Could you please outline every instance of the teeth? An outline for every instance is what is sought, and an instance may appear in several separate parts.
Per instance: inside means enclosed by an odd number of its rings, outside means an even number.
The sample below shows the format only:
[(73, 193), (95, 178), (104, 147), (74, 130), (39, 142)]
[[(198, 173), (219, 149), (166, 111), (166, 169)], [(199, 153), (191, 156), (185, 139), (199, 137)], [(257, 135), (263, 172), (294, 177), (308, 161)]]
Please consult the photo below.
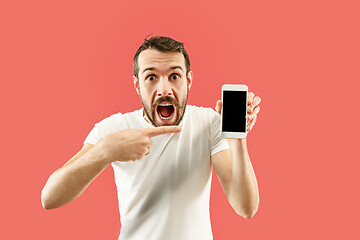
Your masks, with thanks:
[(171, 118), (173, 116), (171, 115), (168, 117), (164, 117), (160, 114), (159, 113), (160, 118), (164, 120), (167, 120)]
[[(162, 116), (160, 112), (158, 113), (160, 114), (158, 114), (160, 118), (164, 120), (168, 120), (171, 119), (171, 118), (173, 114), (173, 113), (168, 117), (166, 117)], [(164, 103), (157, 105), (160, 106), (165, 107), (170, 106), (174, 106), (172, 104), (168, 103)]]

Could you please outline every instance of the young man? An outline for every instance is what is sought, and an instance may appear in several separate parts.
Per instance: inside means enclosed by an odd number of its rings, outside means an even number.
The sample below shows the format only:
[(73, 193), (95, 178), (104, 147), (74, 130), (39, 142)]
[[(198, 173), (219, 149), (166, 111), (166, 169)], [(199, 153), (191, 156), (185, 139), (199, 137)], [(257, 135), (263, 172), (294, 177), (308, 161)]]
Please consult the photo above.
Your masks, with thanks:
[[(77, 198), (87, 187), (109, 164), (113, 166), (118, 195), (119, 207), (122, 225), (119, 239), (213, 239), (209, 211), (210, 186), (213, 166), (228, 200), (236, 213), (246, 218), (251, 218), (258, 209), (259, 196), (256, 178), (249, 157), (245, 139), (221, 139), (220, 120), (221, 100), (216, 103), (216, 113), (213, 109), (186, 105), (193, 78), (188, 55), (181, 43), (167, 37), (152, 37), (141, 45), (134, 57), (134, 86), (142, 101), (143, 108), (129, 113), (120, 113), (114, 114), (97, 123), (85, 140), (83, 148), (62, 167), (50, 176), (42, 192), (42, 203), (45, 209), (57, 208)], [(248, 132), (254, 126), (259, 108), (260, 98), (249, 92), (247, 121)]]

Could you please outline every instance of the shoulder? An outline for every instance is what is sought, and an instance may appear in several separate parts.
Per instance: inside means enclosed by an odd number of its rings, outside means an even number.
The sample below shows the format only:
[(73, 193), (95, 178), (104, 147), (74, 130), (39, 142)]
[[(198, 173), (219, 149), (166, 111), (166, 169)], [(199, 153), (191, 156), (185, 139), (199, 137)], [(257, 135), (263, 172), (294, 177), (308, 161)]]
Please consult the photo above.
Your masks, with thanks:
[(135, 111), (125, 113), (121, 115), (122, 120), (127, 121), (133, 121), (138, 120), (138, 118), (142, 116), (142, 109), (137, 109), (139, 110), (133, 110)]
[(218, 113), (214, 110), (212, 108), (199, 106), (187, 105), (186, 111), (188, 111), (187, 122), (191, 123), (195, 127), (200, 127), (200, 126), (205, 129), (212, 129), (213, 126), (218, 124), (220, 121), (220, 117)]
[(102, 138), (119, 130), (121, 130), (122, 126), (122, 118), (123, 114), (119, 112), (120, 113), (116, 113), (109, 116), (96, 123), (95, 124), (94, 129), (96, 129), (96, 131), (99, 137)]
[(209, 107), (196, 106), (192, 105), (187, 105), (187, 110), (189, 110), (189, 115), (192, 117), (207, 118), (211, 120), (212, 120), (219, 117), (219, 115), (216, 111)]
[(95, 125), (89, 134), (85, 141), (94, 145), (96, 144), (96, 142), (109, 135), (121, 130), (123, 130), (127, 128), (126, 119), (124, 118), (131, 116), (131, 115), (135, 116), (136, 115), (136, 111), (135, 111), (131, 113), (126, 113), (124, 114), (120, 112), (111, 115), (105, 118), (100, 121), (95, 123)]
[(193, 132), (197, 132), (202, 136), (206, 136), (210, 142), (211, 139), (212, 140), (217, 133), (217, 131), (219, 128), (221, 120), (220, 119), (220, 115), (214, 110), (212, 108), (206, 107), (187, 105), (187, 107), (186, 111), (188, 111), (188, 116), (186, 120), (186, 122), (188, 127), (189, 125)]
[(97, 127), (106, 132), (111, 132), (125, 129), (127, 124), (125, 123), (129, 122), (133, 122), (138, 119), (139, 111), (141, 110), (136, 110), (132, 112), (123, 113), (119, 112), (111, 115), (105, 118), (99, 122), (95, 124)]
[(100, 121), (96, 123), (99, 126), (109, 125), (113, 125), (118, 123), (122, 120), (123, 114), (119, 112), (114, 114), (113, 114), (107, 117), (106, 117)]
[(119, 112), (111, 115), (105, 118), (96, 124), (103, 125), (117, 125), (121, 123), (122, 121), (134, 119), (138, 117), (139, 113), (140, 110), (136, 110), (132, 112), (123, 113)]
[(94, 126), (88, 135), (84, 142), (85, 143), (90, 143), (94, 145), (99, 141), (105, 137), (117, 131), (117, 130), (121, 130), (121, 120), (122, 113), (117, 113), (109, 116), (105, 118), (98, 122), (96, 122)]

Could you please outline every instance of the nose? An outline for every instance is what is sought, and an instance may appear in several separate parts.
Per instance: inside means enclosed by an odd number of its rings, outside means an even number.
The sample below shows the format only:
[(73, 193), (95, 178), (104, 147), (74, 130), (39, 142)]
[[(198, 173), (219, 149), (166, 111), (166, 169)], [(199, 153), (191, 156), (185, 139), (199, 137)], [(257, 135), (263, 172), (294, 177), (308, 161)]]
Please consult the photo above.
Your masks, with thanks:
[(171, 88), (171, 83), (165, 78), (161, 78), (159, 82), (158, 81), (157, 92), (157, 96), (164, 96), (173, 95), (172, 86)]

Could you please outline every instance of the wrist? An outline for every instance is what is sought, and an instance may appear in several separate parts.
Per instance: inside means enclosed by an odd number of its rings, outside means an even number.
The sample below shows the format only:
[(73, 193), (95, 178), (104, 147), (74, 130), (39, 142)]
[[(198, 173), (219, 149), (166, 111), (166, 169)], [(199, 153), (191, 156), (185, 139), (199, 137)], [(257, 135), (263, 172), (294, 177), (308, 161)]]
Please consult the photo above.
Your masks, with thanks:
[(236, 150), (236, 151), (241, 150), (239, 151), (246, 152), (247, 150), (247, 143), (246, 138), (242, 138), (244, 139), (225, 139), (227, 140), (230, 147), (233, 151)]
[(225, 140), (227, 140), (229, 144), (233, 144), (240, 145), (238, 144), (242, 145), (246, 145), (246, 138), (237, 139), (235, 138), (228, 138)]
[(104, 139), (103, 139), (97, 143), (94, 147), (95, 152), (96, 151), (98, 158), (101, 161), (107, 164), (109, 164), (115, 161), (109, 153), (109, 151), (107, 151), (105, 146), (104, 145)]

